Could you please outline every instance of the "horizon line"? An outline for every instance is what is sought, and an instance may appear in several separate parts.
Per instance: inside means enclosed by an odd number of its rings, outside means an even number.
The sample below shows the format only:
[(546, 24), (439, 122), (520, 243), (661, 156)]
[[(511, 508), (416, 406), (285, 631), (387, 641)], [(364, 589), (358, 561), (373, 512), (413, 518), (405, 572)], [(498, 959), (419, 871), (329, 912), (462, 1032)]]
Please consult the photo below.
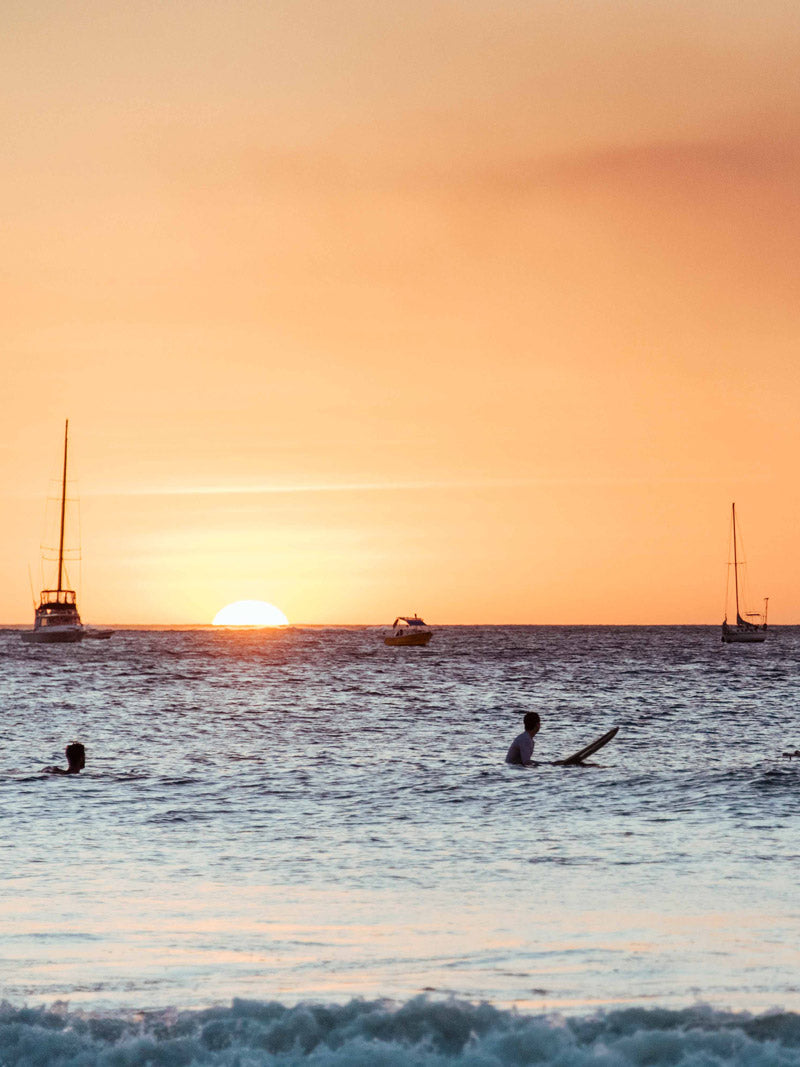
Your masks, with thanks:
[[(198, 629), (219, 630), (281, 630), (314, 628), (373, 629), (378, 628), (391, 629), (391, 622), (292, 622), (274, 625), (230, 625), (205, 622), (157, 623), (93, 622), (83, 624), (85, 629), (152, 630), (194, 630)], [(718, 622), (679, 622), (667, 623), (659, 622), (619, 623), (597, 622), (458, 622), (440, 622), (427, 624), (433, 628), (465, 628), (469, 627), (500, 628), (592, 628), (601, 629), (634, 628), (718, 628), (722, 624)], [(30, 622), (0, 622), (0, 630), (23, 630), (31, 627)], [(794, 626), (800, 626), (800, 622), (769, 624), (769, 630)]]

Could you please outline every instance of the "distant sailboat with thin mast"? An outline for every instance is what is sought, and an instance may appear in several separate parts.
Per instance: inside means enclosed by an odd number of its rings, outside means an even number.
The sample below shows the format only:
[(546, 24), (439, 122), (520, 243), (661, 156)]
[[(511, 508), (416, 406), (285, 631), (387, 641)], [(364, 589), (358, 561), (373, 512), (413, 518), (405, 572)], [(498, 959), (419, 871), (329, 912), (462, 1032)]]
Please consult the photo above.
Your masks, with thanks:
[(67, 587), (68, 579), (65, 563), (65, 534), (68, 446), (68, 421), (66, 419), (61, 484), (57, 579), (56, 588), (42, 589), (38, 604), (35, 608), (34, 630), (22, 632), (22, 640), (35, 643), (73, 643), (84, 639), (84, 630), (77, 607), (75, 591)]
[[(764, 599), (764, 613), (749, 612), (742, 605), (742, 594), (740, 594), (740, 568), (744, 568), (744, 561), (739, 561), (739, 550), (737, 538), (737, 524), (735, 503), (732, 503), (731, 522), (732, 529), (733, 563), (736, 620), (735, 624), (728, 623), (727, 613), (730, 581), (728, 577), (726, 589), (725, 619), (722, 624), (722, 643), (761, 643), (766, 640), (767, 622), (768, 598)], [(729, 576), (731, 564), (729, 558), (728, 569)]]

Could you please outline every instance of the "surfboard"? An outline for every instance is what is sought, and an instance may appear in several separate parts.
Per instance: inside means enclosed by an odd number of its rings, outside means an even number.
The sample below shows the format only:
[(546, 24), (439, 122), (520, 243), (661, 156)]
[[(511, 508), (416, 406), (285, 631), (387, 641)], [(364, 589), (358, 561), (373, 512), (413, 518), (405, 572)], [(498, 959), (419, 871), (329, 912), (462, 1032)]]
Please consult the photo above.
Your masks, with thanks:
[(581, 763), (592, 755), (614, 738), (618, 731), (619, 727), (615, 727), (610, 730), (583, 748), (566, 759), (555, 761), (557, 765), (576, 765)]

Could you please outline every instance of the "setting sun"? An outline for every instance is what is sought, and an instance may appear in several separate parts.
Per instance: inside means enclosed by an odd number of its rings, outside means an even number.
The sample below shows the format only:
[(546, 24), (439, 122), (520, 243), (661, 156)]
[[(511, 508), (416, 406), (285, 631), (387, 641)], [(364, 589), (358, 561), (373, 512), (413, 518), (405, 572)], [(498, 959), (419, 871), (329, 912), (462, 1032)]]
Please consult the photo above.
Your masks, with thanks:
[(286, 625), (288, 620), (285, 614), (275, 606), (267, 602), (255, 600), (242, 600), (227, 605), (216, 614), (213, 620), (213, 625), (226, 626), (260, 626), (265, 627)]

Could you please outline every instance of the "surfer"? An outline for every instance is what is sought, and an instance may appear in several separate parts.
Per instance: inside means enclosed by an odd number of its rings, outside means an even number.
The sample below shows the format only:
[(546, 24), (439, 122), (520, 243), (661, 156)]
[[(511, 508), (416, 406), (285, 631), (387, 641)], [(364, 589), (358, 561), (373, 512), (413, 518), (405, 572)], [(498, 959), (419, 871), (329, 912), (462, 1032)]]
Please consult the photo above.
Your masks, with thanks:
[(523, 732), (517, 736), (511, 744), (505, 758), (506, 763), (512, 765), (531, 766), (534, 747), (534, 737), (540, 728), (541, 722), (539, 714), (535, 712), (529, 712), (525, 714), (523, 722), (524, 728)]
[(78, 774), (85, 766), (85, 746), (79, 742), (72, 742), (66, 746), (65, 750), (68, 766), (66, 769), (54, 766), (44, 768), (47, 773), (62, 775), (69, 775)]

